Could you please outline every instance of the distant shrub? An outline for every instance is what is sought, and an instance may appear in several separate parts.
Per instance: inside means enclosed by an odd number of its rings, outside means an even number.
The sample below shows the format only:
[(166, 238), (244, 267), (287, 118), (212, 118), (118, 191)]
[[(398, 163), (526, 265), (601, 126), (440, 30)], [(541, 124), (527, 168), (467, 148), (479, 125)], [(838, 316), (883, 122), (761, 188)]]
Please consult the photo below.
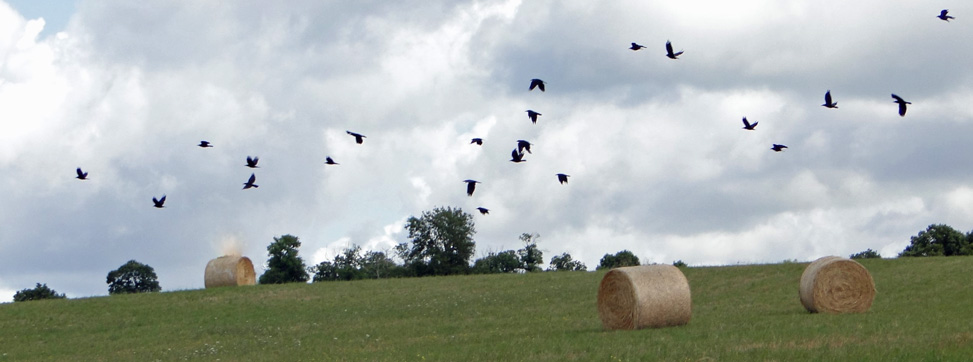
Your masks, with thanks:
[(608, 269), (629, 266), (639, 266), (640, 264), (638, 257), (634, 255), (631, 251), (623, 250), (613, 255), (609, 254), (605, 254), (601, 260), (597, 269)]
[(31, 289), (24, 289), (16, 292), (13, 298), (14, 302), (19, 302), (46, 299), (63, 299), (67, 297), (63, 294), (60, 294), (46, 286), (46, 284), (37, 283), (35, 288)]
[(881, 255), (877, 252), (869, 248), (869, 249), (866, 250), (861, 252), (850, 255), (850, 259), (864, 259), (877, 258), (881, 258)]
[(678, 261), (673, 262), (673, 266), (680, 267), (678, 268), (687, 267), (687, 264), (681, 260), (676, 260)]

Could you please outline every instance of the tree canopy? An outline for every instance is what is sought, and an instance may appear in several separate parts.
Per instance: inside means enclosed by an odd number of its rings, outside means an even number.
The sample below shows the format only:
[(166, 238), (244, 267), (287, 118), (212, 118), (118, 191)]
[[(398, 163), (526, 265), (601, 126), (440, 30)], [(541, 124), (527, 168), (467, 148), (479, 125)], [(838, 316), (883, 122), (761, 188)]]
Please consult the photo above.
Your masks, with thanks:
[(436, 207), (431, 211), (424, 211), (420, 217), (411, 216), (407, 219), (406, 228), (411, 242), (399, 244), (396, 248), (398, 255), (405, 261), (405, 265), (415, 276), (463, 274), (468, 273), (470, 269), (469, 263), (475, 248), (473, 237), (475, 230), (472, 215), (464, 212), (460, 209)]
[(140, 263), (134, 260), (130, 260), (117, 269), (109, 272), (107, 276), (107, 283), (109, 286), (109, 295), (120, 294), (152, 292), (160, 292), (161, 288), (154, 270), (151, 266)]
[(51, 289), (46, 284), (37, 283), (35, 288), (31, 289), (31, 288), (24, 289), (16, 292), (13, 298), (14, 302), (19, 302), (46, 299), (63, 299), (67, 297), (63, 294), (58, 294), (55, 290)]
[(543, 263), (543, 253), (537, 248), (537, 240), (541, 236), (537, 234), (524, 233), (518, 238), (525, 244), (524, 248), (517, 251), (522, 265), (521, 267), (527, 272), (534, 272), (543, 270), (541, 266)]
[(861, 252), (850, 255), (850, 259), (862, 259), (877, 258), (881, 258), (881, 255), (877, 252), (869, 248), (869, 249), (866, 250)]
[(360, 245), (353, 245), (334, 257), (333, 261), (324, 261), (314, 266), (313, 282), (328, 281), (387, 278), (401, 276), (403, 272), (402, 267), (397, 264), (383, 252), (377, 251), (369, 251), (362, 254)]
[(628, 250), (622, 250), (613, 255), (609, 254), (605, 254), (601, 260), (597, 269), (613, 268), (629, 266), (636, 266), (640, 265), (638, 257)]
[(298, 254), (298, 249), (301, 243), (297, 237), (289, 234), (279, 237), (275, 237), (273, 242), (267, 248), (269, 256), (267, 270), (259, 277), (259, 284), (278, 284), (294, 282), (306, 282), (309, 278), (305, 264), (303, 260)]
[(973, 232), (966, 235), (945, 224), (937, 224), (933, 225), (929, 225), (926, 230), (920, 232), (915, 236), (911, 237), (910, 244), (898, 255), (907, 257), (924, 256), (941, 256), (964, 255), (973, 255), (973, 245), (971, 245), (971, 238), (973, 238)]
[(573, 260), (571, 255), (565, 252), (558, 256), (551, 257), (550, 265), (547, 271), (586, 271), (587, 269), (586, 265), (579, 261)]

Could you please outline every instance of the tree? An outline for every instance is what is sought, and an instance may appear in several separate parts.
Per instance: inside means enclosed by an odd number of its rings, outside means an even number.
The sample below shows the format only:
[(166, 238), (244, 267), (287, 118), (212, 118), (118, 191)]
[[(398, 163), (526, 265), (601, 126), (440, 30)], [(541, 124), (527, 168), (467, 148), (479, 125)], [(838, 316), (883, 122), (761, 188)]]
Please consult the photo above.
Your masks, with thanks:
[(605, 254), (601, 260), (597, 269), (613, 268), (629, 266), (636, 266), (640, 265), (639, 259), (630, 251), (624, 250), (616, 253), (615, 255)]
[(869, 248), (869, 249), (866, 250), (861, 252), (850, 255), (850, 259), (862, 259), (877, 258), (881, 258), (881, 255), (877, 252)]
[(973, 247), (968, 236), (958, 231), (947, 225), (941, 224), (927, 226), (926, 230), (918, 232), (918, 235), (911, 237), (910, 244), (898, 256), (938, 256), (969, 255), (973, 254)]
[(586, 271), (587, 269), (586, 265), (579, 261), (572, 260), (572, 256), (568, 253), (564, 253), (559, 256), (552, 257), (548, 271)]
[(413, 216), (408, 219), (405, 226), (412, 244), (406, 243), (399, 244), (396, 248), (398, 255), (405, 261), (405, 265), (415, 276), (462, 274), (468, 273), (470, 269), (469, 263), (475, 248), (473, 237), (475, 231), (472, 214), (465, 213), (459, 208), (437, 208), (430, 212), (425, 210), (421, 217), (417, 218)]
[(522, 268), (522, 263), (517, 253), (511, 249), (497, 253), (491, 252), (485, 257), (476, 260), (471, 271), (476, 274), (511, 273), (515, 273)]
[(371, 279), (387, 278), (402, 275), (402, 267), (397, 264), (383, 252), (369, 251), (362, 255), (360, 246), (354, 245), (344, 250), (331, 261), (325, 261), (312, 268), (314, 282), (325, 281)]
[(268, 265), (268, 269), (259, 277), (259, 284), (278, 284), (294, 282), (306, 282), (309, 278), (304, 261), (298, 254), (298, 249), (301, 244), (298, 237), (289, 234), (279, 237), (275, 237), (273, 242), (267, 248), (269, 254)]
[(134, 260), (130, 260), (117, 269), (109, 272), (107, 276), (107, 283), (109, 286), (109, 295), (150, 292), (159, 292), (161, 289), (156, 274), (151, 266), (140, 263)]
[(63, 294), (59, 294), (45, 285), (47, 284), (36, 283), (36, 287), (32, 289), (28, 288), (16, 292), (13, 298), (14, 302), (17, 302), (46, 299), (63, 299), (67, 297)]
[(521, 268), (528, 272), (542, 271), (543, 257), (543, 253), (537, 248), (537, 240), (541, 236), (538, 234), (523, 233), (519, 238), (525, 244), (524, 248), (517, 251), (522, 264)]
[(678, 260), (674, 262), (673, 261), (673, 266), (675, 266), (679, 268), (687, 267), (688, 265), (684, 262), (682, 260)]

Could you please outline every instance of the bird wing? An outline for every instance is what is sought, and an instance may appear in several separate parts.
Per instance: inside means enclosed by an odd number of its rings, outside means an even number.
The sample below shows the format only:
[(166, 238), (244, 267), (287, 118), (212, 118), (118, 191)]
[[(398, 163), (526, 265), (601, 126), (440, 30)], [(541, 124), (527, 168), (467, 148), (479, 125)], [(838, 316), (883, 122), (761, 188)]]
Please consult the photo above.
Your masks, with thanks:
[(667, 41), (666, 46), (667, 54), (672, 55), (673, 55), (673, 48), (671, 44), (671, 42)]
[(84, 177), (84, 175), (83, 171), (79, 168), (76, 169), (76, 170), (78, 177)]
[(900, 97), (894, 94), (891, 94), (891, 97), (895, 99), (897, 103), (903, 103), (906, 101)]
[(941, 10), (940, 18), (941, 17), (946, 17), (946, 16), (948, 13), (948, 9), (945, 9)]
[(744, 117), (743, 116), (742, 121), (745, 126), (745, 128), (750, 128), (752, 127), (750, 123), (748, 121), (746, 117)]
[(247, 183), (249, 184), (253, 184), (255, 181), (255, 174), (252, 173)]
[(543, 81), (540, 81), (538, 85), (538, 87), (543, 93), (545, 90), (545, 85)]
[(826, 104), (832, 104), (832, 98), (830, 92), (831, 91), (827, 91), (825, 95), (825, 98)]
[(904, 116), (906, 113), (907, 107), (905, 102), (899, 102), (899, 107), (898, 112), (900, 116)]

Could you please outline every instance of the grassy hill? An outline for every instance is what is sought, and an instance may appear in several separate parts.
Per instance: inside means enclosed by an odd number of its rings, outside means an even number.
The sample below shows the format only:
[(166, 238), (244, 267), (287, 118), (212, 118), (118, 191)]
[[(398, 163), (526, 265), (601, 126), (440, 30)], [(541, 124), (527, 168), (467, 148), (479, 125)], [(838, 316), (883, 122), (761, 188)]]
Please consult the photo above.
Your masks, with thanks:
[(862, 261), (874, 277), (878, 293), (870, 312), (858, 315), (807, 314), (798, 300), (798, 282), (806, 263), (694, 268), (683, 269), (690, 283), (693, 297), (693, 318), (687, 326), (633, 331), (603, 331), (596, 312), (596, 292), (603, 272), (573, 272), (447, 277), (226, 288), (65, 300), (50, 300), (0, 305), (0, 361), (29, 360), (326, 360), (608, 360), (965, 360), (973, 355), (973, 257), (943, 257)]

